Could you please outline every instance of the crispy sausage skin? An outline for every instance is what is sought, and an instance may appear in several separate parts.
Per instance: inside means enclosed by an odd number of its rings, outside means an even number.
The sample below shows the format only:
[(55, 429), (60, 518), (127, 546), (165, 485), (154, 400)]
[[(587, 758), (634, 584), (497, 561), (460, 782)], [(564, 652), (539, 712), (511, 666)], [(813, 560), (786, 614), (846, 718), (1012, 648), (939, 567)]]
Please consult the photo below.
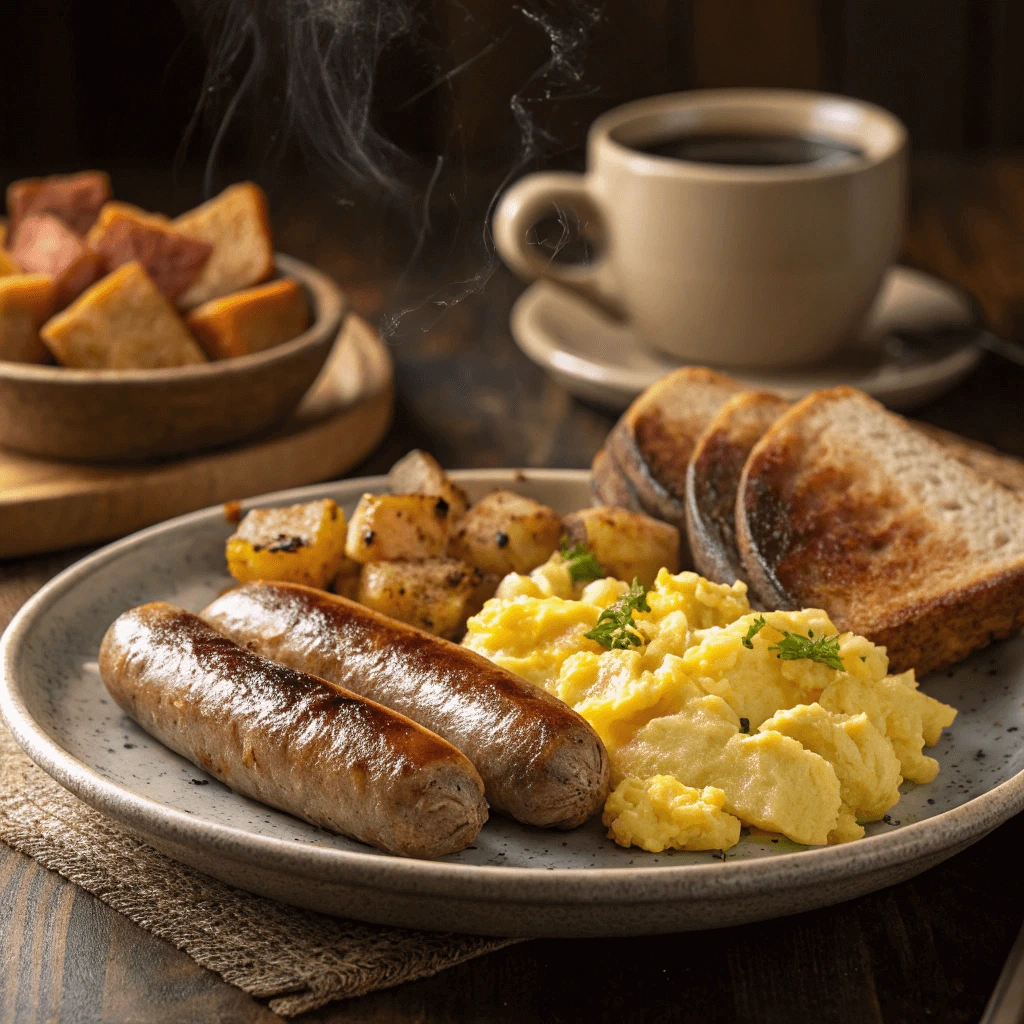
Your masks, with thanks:
[(226, 639), (194, 614), (158, 601), (124, 613), (108, 629), (99, 652), (101, 678), (117, 703), (149, 733), (238, 792), (291, 813), (315, 825), (356, 838), (391, 853), (415, 857), (434, 857), (464, 849), (476, 836), (488, 816), (482, 782), (469, 760), (449, 743), (401, 715), (325, 681), (266, 660)]
[(601, 809), (608, 792), (608, 758), (600, 739), (584, 719), (552, 696), (467, 649), (391, 619), (347, 599), (295, 584), (256, 582), (228, 591), (202, 612), (202, 617), (224, 635), (272, 660), (323, 677), (409, 717), (448, 740), (467, 755), (482, 776), (491, 806), (529, 825), (573, 828)]

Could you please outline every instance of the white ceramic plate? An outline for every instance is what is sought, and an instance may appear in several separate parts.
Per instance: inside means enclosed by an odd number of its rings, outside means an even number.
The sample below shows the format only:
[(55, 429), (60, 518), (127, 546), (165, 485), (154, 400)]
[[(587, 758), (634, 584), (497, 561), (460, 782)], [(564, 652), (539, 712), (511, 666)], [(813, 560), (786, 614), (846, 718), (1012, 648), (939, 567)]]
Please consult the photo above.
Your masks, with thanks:
[[(959, 290), (927, 274), (901, 266), (890, 269), (862, 331), (843, 350), (821, 367), (787, 371), (725, 371), (753, 388), (773, 391), (793, 401), (815, 390), (845, 384), (855, 386), (895, 409), (907, 409), (920, 405), (954, 386), (976, 366), (982, 351), (969, 341), (958, 348), (938, 347), (933, 351), (910, 349), (893, 336), (896, 330), (924, 331), (937, 327), (971, 327), (975, 318), (970, 304)], [(543, 280), (530, 286), (514, 305), (509, 326), (522, 352), (545, 369), (573, 395), (620, 412), (643, 390), (680, 366), (680, 362), (645, 348), (628, 325), (614, 323), (573, 293)]]
[[(494, 816), (469, 850), (434, 862), (400, 859), (328, 833), (233, 793), (141, 731), (107, 696), (96, 670), (97, 647), (108, 624), (123, 610), (148, 600), (165, 599), (197, 611), (229, 584), (223, 561), (224, 542), (232, 529), (218, 507), (169, 521), (104, 548), (65, 571), (30, 600), (8, 628), (0, 647), (3, 676), (0, 709), (20, 744), (39, 765), (84, 800), (143, 834), (154, 846), (229, 883), (295, 904), (371, 921), (500, 935), (603, 935), (669, 932), (760, 920), (834, 903), (905, 879), (966, 847), (1024, 807), (1024, 640), (1004, 642), (926, 683), (929, 693), (960, 708), (960, 717), (934, 750), (943, 767), (938, 779), (928, 786), (910, 787), (888, 820), (871, 825), (866, 839), (838, 847), (811, 849), (749, 835), (724, 855), (673, 852), (657, 855), (619, 848), (605, 838), (598, 819), (573, 832), (542, 831)], [(497, 486), (510, 487), (567, 512), (590, 503), (586, 471), (487, 471), (454, 473), (473, 498)], [(350, 510), (361, 493), (386, 489), (384, 477), (307, 487), (244, 503), (247, 508), (330, 496)]]

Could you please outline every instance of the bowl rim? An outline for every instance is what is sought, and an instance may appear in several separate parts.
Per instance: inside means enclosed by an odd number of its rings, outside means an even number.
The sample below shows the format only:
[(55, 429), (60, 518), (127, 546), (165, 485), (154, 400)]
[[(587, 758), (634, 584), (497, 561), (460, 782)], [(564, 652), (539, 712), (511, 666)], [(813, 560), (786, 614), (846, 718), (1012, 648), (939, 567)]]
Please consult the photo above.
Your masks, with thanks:
[[(23, 643), (35, 622), (63, 593), (106, 563), (120, 560), (163, 535), (224, 515), (221, 504), (162, 522), (97, 550), (69, 567), (42, 587), (17, 613), (0, 640), (0, 713), (18, 744), (47, 774), (93, 807), (136, 830), (173, 844), (201, 845), (207, 852), (247, 864), (258, 870), (287, 871), (297, 877), (404, 893), (505, 901), (511, 904), (605, 902), (613, 905), (690, 895), (723, 899), (772, 889), (782, 891), (831, 880), (840, 875), (852, 878), (882, 872), (894, 866), (951, 853), (976, 840), (1024, 808), (1024, 770), (961, 805), (928, 818), (850, 843), (777, 854), (765, 859), (709, 864), (682, 864), (617, 868), (535, 868), (474, 865), (390, 856), (379, 852), (311, 846), (294, 840), (260, 835), (173, 808), (107, 780), (56, 742), (33, 717), (24, 700), (17, 666)], [(344, 501), (363, 490), (386, 486), (387, 476), (349, 478), (256, 496), (242, 502), (243, 509), (328, 496)], [(525, 480), (586, 484), (590, 471), (528, 468), (451, 471), (453, 480), (509, 487)]]
[(0, 380), (18, 383), (44, 383), (53, 385), (86, 386), (102, 384), (126, 384), (163, 387), (218, 377), (237, 376), (285, 362), (308, 348), (314, 348), (328, 337), (332, 340), (348, 310), (347, 296), (330, 277), (310, 264), (282, 253), (274, 252), (274, 266), (283, 277), (296, 279), (311, 294), (314, 312), (313, 321), (305, 331), (289, 340), (256, 353), (186, 366), (149, 369), (87, 369), (13, 362), (0, 362)]

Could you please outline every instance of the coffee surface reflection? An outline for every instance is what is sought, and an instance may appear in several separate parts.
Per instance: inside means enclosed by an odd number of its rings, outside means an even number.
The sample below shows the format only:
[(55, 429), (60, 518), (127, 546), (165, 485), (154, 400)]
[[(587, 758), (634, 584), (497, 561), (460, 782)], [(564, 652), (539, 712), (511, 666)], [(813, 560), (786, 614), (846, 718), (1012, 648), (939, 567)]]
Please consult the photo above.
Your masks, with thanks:
[(825, 137), (759, 134), (696, 134), (671, 137), (631, 147), (644, 153), (688, 162), (730, 166), (773, 167), (803, 165), (826, 166), (862, 158), (865, 154), (857, 147)]

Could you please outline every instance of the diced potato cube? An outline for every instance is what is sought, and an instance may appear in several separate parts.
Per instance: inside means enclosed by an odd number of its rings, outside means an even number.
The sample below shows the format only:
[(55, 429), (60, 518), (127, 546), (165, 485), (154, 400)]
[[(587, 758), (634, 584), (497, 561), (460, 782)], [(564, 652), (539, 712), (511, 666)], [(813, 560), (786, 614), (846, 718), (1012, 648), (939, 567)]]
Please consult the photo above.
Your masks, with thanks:
[(82, 238), (57, 217), (51, 214), (32, 214), (20, 220), (14, 230), (10, 245), (11, 255), (19, 266), (29, 273), (47, 274), (55, 281), (57, 307), (65, 306), (101, 277), (104, 271), (102, 259), (85, 244)]
[(452, 524), (464, 515), (469, 505), (468, 497), (463, 490), (453, 483), (438, 462), (428, 453), (415, 448), (392, 466), (388, 476), (390, 490), (396, 494), (414, 493), (432, 495), (443, 498), (449, 505)]
[(168, 218), (141, 211), (127, 203), (111, 202), (105, 204), (87, 237), (87, 245), (102, 257), (105, 271), (110, 272), (127, 263), (137, 261), (142, 265), (161, 293), (173, 300), (195, 281), (212, 252), (212, 244), (174, 230)]
[(302, 286), (294, 280), (286, 278), (211, 300), (194, 309), (186, 318), (187, 325), (211, 359), (230, 358), (264, 350), (296, 337), (307, 329), (310, 318), (308, 299)]
[(158, 290), (139, 263), (129, 263), (102, 279), (65, 310), (50, 319), (41, 329), (41, 338), (59, 362), (69, 367), (118, 369), (172, 367), (206, 362), (205, 356), (170, 303)]
[(494, 593), (497, 580), (455, 559), (433, 559), (419, 562), (372, 562), (363, 566), (359, 579), (358, 601), (393, 618), (448, 639), (456, 639), (462, 636), (467, 618), (480, 610), (484, 601)]
[(274, 272), (273, 244), (266, 196), (261, 188), (249, 181), (230, 186), (212, 199), (175, 219), (173, 225), (176, 231), (211, 244), (213, 249), (198, 278), (177, 300), (182, 308), (189, 309), (208, 301), (268, 279)]
[(344, 513), (332, 499), (324, 499), (286, 507), (249, 511), (228, 541), (226, 551), (228, 570), (238, 581), (269, 580), (298, 583), (323, 589), (338, 577), (354, 575), (357, 570), (344, 555), (346, 526)]
[(7, 211), (11, 221), (12, 233), (22, 219), (30, 214), (49, 213), (58, 217), (80, 236), (86, 234), (104, 203), (111, 198), (110, 176), (101, 171), (85, 171), (72, 174), (18, 180), (8, 185), (6, 195)]
[(35, 274), (14, 274), (0, 277), (0, 359), (7, 361), (37, 363), (47, 362), (49, 355), (39, 336), (40, 325), (51, 315), (55, 302), (55, 289), (52, 279), (45, 275)]
[(349, 524), (346, 551), (349, 557), (361, 563), (395, 560), (422, 560), (442, 556), (448, 539), (451, 518), (448, 503), (436, 496), (419, 494), (399, 494), (379, 495), (363, 494)]
[(533, 500), (508, 491), (498, 490), (488, 495), (470, 507), (450, 541), (449, 554), (464, 561), (486, 573), (502, 575), (512, 572), (527, 573), (547, 560), (558, 545), (562, 534), (562, 525), (558, 516), (552, 509)]
[(629, 582), (635, 577), (648, 589), (652, 586), (660, 568), (664, 567), (673, 574), (679, 571), (679, 533), (676, 527), (639, 512), (608, 506), (599, 506), (574, 512), (563, 520), (564, 531), (570, 545), (587, 544), (604, 571), (610, 576)]

